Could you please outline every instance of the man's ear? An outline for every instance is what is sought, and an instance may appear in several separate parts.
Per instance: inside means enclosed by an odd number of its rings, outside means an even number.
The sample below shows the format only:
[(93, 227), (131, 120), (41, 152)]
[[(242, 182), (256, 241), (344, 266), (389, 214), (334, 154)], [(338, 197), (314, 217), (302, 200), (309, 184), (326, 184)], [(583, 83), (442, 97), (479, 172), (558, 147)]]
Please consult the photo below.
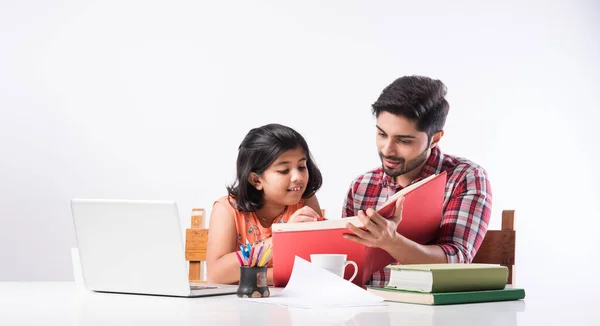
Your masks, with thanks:
[(252, 185), (258, 190), (262, 190), (262, 185), (259, 177), (255, 172), (251, 172), (248, 178), (248, 182)]
[(437, 132), (432, 136), (432, 140), (430, 145), (429, 148), (432, 149), (437, 146), (439, 142), (443, 136), (445, 131), (441, 130)]

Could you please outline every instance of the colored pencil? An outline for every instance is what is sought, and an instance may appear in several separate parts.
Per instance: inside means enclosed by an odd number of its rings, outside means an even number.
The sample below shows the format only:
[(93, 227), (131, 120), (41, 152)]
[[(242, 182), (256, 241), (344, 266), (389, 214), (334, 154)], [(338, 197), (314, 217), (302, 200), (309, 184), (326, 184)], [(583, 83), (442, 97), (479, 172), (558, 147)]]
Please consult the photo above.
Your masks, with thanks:
[(245, 265), (243, 260), (238, 251), (235, 252), (235, 253), (238, 260), (240, 264), (240, 266), (244, 266)]

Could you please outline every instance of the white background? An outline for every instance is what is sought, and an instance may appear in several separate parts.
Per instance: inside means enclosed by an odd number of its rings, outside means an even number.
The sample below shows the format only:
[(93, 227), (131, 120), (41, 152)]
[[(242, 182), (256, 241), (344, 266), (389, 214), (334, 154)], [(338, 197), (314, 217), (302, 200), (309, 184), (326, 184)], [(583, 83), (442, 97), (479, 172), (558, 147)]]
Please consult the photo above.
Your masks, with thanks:
[(76, 246), (68, 201), (73, 197), (177, 200), (184, 230), (193, 207), (210, 208), (215, 199), (225, 194), (225, 186), (233, 180), (238, 145), (248, 130), (273, 121), (289, 125), (304, 135), (325, 178), (318, 197), (329, 218), (338, 218), (345, 193), (353, 177), (379, 165), (374, 142), (374, 121), (369, 109), (383, 88), (400, 75), (421, 74), (441, 79), (447, 86), (451, 108), (441, 146), (445, 152), (468, 158), (487, 168), (492, 184), (494, 199), (491, 228), (499, 228), (501, 209), (517, 210), (517, 283), (531, 289), (561, 280), (586, 287), (599, 285), (592, 269), (584, 268), (600, 258), (597, 231), (599, 227), (598, 150), (597, 124), (600, 95), (600, 13), (598, 1), (503, 1), (494, 3), (474, 1), (303, 1), (292, 4), (279, 1), (161, 1), (1, 1), (0, 13), (0, 280), (45, 281), (73, 280), (69, 248)]

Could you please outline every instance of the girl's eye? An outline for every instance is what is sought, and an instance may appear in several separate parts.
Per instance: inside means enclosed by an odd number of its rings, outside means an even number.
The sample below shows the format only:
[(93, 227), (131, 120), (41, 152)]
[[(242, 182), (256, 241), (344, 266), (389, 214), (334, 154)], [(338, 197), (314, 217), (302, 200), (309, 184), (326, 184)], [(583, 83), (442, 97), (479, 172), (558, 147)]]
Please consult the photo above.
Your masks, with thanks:
[(301, 171), (303, 171), (307, 169), (307, 167), (306, 166), (302, 166), (297, 168)]
[(289, 173), (289, 169), (285, 169), (287, 170), (278, 170), (277, 172), (281, 174), (285, 174)]

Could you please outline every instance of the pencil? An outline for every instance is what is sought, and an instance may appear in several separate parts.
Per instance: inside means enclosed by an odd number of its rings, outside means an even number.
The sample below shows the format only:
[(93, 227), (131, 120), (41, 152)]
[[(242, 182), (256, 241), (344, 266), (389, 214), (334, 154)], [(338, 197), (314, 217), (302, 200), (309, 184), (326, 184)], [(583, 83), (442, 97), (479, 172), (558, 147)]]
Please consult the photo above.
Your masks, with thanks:
[(262, 244), (258, 251), (256, 260), (255, 262), (256, 266), (261, 267), (257, 265), (259, 264), (258, 263), (262, 257), (261, 256), (262, 251), (264, 246), (264, 244)]
[(238, 251), (235, 252), (235, 253), (238, 260), (240, 264), (240, 266), (244, 266), (244, 262), (240, 255)]
[(242, 254), (244, 259), (246, 259), (246, 255), (247, 257), (245, 246), (241, 245), (239, 247), (241, 251), (241, 255)]
[(255, 247), (252, 247), (249, 255), (248, 266), (251, 267), (254, 261), (254, 255)]
[(259, 267), (265, 266), (268, 262), (271, 257), (271, 252), (267, 252), (263, 258), (263, 262), (261, 266)]
[(268, 258), (271, 252), (271, 247), (270, 247), (265, 251), (264, 258), (263, 256), (259, 263), (259, 267), (261, 267), (265, 265)]

